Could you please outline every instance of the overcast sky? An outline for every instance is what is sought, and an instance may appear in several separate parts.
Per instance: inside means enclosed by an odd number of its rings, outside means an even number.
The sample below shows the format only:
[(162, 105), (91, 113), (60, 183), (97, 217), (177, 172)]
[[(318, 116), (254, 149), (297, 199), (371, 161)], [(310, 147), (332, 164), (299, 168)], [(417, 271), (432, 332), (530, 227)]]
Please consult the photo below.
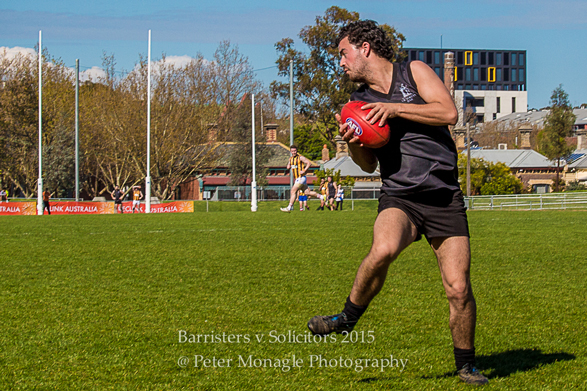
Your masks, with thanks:
[(61, 58), (67, 65), (73, 67), (77, 57), (83, 70), (98, 72), (103, 52), (115, 55), (118, 70), (130, 70), (138, 60), (140, 53), (146, 56), (148, 29), (152, 30), (152, 60), (160, 59), (162, 52), (178, 61), (200, 52), (209, 60), (221, 40), (228, 40), (238, 45), (241, 52), (248, 57), (259, 78), (267, 85), (277, 77), (275, 43), (285, 37), (295, 38), (297, 48), (303, 48), (297, 36), (301, 28), (314, 23), (315, 18), (333, 4), (360, 13), (361, 17), (392, 25), (407, 38), (404, 47), (440, 47), (441, 39), (444, 48), (467, 49), (504, 49), (527, 50), (527, 83), (529, 108), (540, 108), (547, 105), (553, 89), (562, 84), (573, 105), (587, 103), (587, 81), (585, 69), (587, 65), (587, 1), (581, 0), (496, 0), (492, 1), (392, 0), (349, 1), (297, 0), (293, 1), (267, 0), (217, 0), (213, 1), (187, 0), (164, 1), (156, 0), (106, 0), (90, 2), (67, 0), (62, 1), (4, 0), (0, 3), (0, 47), (11, 50), (31, 50), (38, 42), (39, 29), (43, 31), (43, 45), (53, 57)]

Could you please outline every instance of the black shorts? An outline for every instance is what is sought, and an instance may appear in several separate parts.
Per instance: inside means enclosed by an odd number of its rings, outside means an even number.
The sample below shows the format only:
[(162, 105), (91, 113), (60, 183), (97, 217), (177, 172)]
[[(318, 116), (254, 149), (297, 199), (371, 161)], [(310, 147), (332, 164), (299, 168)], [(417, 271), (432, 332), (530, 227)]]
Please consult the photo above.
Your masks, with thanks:
[(452, 191), (437, 191), (421, 193), (414, 195), (398, 197), (399, 196), (392, 196), (382, 193), (379, 199), (379, 213), (388, 208), (396, 208), (402, 210), (408, 217), (418, 230), (418, 235), (416, 241), (420, 240), (423, 234), (429, 242), (434, 238), (443, 237), (465, 236), (469, 238), (469, 231), (467, 217), (462, 193), (460, 190)]
[(118, 199), (119, 200), (115, 200), (115, 204), (122, 204), (122, 200)]

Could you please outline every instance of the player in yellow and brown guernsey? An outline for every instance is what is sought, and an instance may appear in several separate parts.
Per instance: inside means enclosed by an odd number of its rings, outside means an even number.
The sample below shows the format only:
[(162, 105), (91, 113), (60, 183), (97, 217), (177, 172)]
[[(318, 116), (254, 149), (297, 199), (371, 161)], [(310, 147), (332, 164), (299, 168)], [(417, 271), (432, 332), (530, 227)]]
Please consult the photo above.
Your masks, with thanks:
[(143, 195), (141, 191), (140, 190), (139, 186), (134, 186), (133, 189), (133, 195), (132, 212), (135, 213), (135, 207), (137, 208), (139, 213), (140, 213), (140, 201), (143, 197)]
[(305, 195), (320, 198), (319, 194), (308, 189), (306, 175), (311, 165), (310, 160), (303, 156), (298, 154), (296, 145), (292, 145), (290, 148), (291, 155), (287, 167), (290, 171), (290, 175), (293, 175), (295, 181), (290, 193), (290, 200), (288, 206), (279, 210), (285, 212), (291, 212), (298, 192), (299, 191), (303, 192)]

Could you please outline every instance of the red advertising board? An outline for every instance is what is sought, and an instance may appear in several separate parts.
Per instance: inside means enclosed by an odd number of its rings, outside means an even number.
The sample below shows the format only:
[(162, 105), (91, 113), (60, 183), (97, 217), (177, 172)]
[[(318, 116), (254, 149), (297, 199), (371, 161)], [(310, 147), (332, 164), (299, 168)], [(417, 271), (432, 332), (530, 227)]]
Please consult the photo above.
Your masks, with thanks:
[[(194, 211), (193, 202), (191, 201), (177, 201), (173, 202), (157, 204), (151, 204), (151, 213), (181, 213), (192, 212)], [(123, 207), (124, 213), (132, 213), (132, 201), (130, 202), (123, 202)], [(135, 208), (135, 212), (140, 213), (145, 213), (145, 204), (143, 200), (139, 207)], [(112, 213), (116, 213), (115, 209)]]
[(114, 213), (114, 204), (111, 202), (93, 202), (50, 202), (51, 214), (59, 215), (60, 214), (110, 214)]
[(36, 215), (36, 202), (2, 202), (0, 205), (0, 215)]
[[(112, 202), (61, 202), (50, 202), (51, 214), (59, 215), (64, 214), (112, 214), (116, 213), (115, 204)], [(36, 202), (10, 202), (8, 203), (0, 203), (0, 215), (36, 215)], [(151, 204), (151, 213), (180, 213), (193, 212), (193, 202), (189, 201), (175, 201), (175, 202), (156, 204)], [(132, 202), (123, 202), (123, 208), (125, 213), (132, 213)], [(137, 212), (141, 213), (145, 213), (145, 203), (141, 202)]]

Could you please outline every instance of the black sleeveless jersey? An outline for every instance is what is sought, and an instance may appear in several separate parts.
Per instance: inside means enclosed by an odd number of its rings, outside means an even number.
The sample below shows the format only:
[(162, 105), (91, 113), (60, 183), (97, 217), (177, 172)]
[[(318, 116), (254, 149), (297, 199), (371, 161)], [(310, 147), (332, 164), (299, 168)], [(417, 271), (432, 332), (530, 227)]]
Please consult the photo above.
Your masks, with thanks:
[[(385, 146), (372, 150), (379, 160), (382, 184), (381, 191), (392, 196), (404, 196), (426, 191), (431, 191), (443, 189), (456, 190), (460, 189), (458, 181), (457, 151), (447, 126), (433, 126), (419, 123), (402, 118), (396, 117), (388, 120), (390, 128), (390, 140)], [(412, 76), (409, 63), (394, 63), (392, 84), (388, 94), (381, 93), (363, 85), (351, 95), (351, 100), (365, 101), (369, 103), (382, 102), (395, 103), (426, 104), (419, 94)]]

